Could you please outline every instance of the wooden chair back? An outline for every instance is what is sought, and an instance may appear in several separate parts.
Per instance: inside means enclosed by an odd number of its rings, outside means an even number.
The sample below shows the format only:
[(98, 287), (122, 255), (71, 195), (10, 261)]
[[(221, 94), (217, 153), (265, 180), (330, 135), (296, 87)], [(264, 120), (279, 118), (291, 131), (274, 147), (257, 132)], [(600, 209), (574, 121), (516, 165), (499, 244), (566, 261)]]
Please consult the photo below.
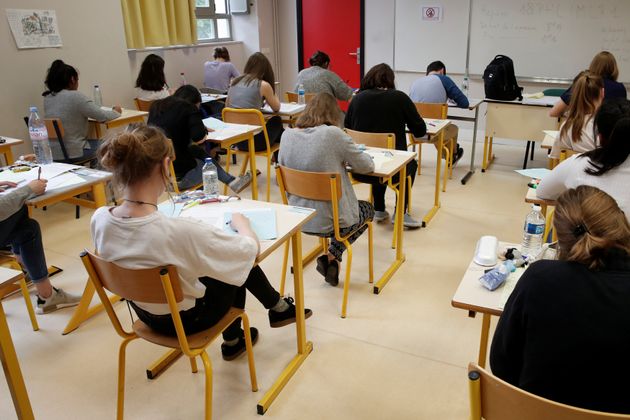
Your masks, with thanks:
[(446, 119), (448, 112), (448, 108), (447, 104), (443, 103), (414, 103), (418, 112), (422, 118), (441, 119)]
[(545, 420), (630, 420), (630, 415), (613, 414), (583, 409), (555, 402), (535, 395), (514, 386), (498, 378), (472, 362), (468, 367), (469, 388), (471, 412), (470, 418), (474, 420), (484, 419), (489, 420), (528, 420), (532, 419)]
[(257, 126), (265, 127), (265, 120), (263, 115), (261, 111), (256, 109), (240, 109), (227, 107), (222, 110), (222, 117), (224, 122), (240, 124), (245, 124)]
[(276, 168), (277, 177), (284, 203), (287, 204), (286, 193), (298, 196), (306, 199), (322, 201), (334, 201), (333, 192), (331, 187), (334, 183), (336, 190), (336, 200), (342, 198), (341, 179), (337, 173), (327, 172), (314, 172), (302, 171), (279, 165)]
[(572, 156), (576, 154), (578, 154), (581, 152), (577, 152), (571, 149), (562, 149), (560, 153), (559, 162), (561, 162)]
[[(287, 102), (291, 102), (296, 103), (298, 102), (298, 94), (294, 92), (287, 91), (286, 93), (285, 91), (285, 98)], [(315, 93), (305, 93), (305, 103), (308, 104), (317, 94)]]
[(390, 149), (395, 149), (395, 135), (392, 133), (373, 133), (363, 132), (347, 129), (345, 129), (346, 133), (352, 138), (355, 143), (359, 144), (363, 144), (369, 147), (374, 147)]
[(142, 111), (149, 112), (150, 108), (154, 101), (152, 100), (143, 100), (138, 98), (134, 98), (134, 100), (137, 110)]
[(65, 133), (61, 120), (58, 118), (48, 118), (44, 120), (48, 134), (49, 140), (59, 140), (63, 141), (63, 137)]

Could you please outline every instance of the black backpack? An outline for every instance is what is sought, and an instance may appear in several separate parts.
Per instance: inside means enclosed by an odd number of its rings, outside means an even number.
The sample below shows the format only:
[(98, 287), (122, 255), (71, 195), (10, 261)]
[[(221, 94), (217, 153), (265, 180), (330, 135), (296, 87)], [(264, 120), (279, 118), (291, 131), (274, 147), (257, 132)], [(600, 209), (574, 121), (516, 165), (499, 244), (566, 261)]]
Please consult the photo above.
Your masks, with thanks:
[(505, 100), (509, 101), (517, 99), (522, 100), (521, 92), (523, 88), (518, 86), (515, 75), (513, 61), (508, 57), (504, 55), (497, 55), (488, 65), (485, 70), (483, 75), (486, 98), (490, 99)]

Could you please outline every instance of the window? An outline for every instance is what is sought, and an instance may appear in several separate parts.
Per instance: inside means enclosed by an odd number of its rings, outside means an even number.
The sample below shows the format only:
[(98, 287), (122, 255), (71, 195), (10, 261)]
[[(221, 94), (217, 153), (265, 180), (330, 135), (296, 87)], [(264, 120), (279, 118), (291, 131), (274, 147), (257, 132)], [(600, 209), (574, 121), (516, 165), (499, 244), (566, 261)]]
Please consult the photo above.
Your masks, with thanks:
[(231, 16), (229, 12), (228, 0), (196, 0), (197, 36), (199, 42), (205, 42), (231, 40)]

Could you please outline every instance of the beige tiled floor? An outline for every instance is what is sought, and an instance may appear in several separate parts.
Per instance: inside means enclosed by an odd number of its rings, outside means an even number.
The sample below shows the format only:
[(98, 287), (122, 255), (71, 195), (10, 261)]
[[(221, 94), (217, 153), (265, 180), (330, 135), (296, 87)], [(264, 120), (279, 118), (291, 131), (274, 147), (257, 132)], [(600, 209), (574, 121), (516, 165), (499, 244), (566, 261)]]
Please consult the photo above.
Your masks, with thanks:
[[(426, 229), (404, 232), (406, 261), (380, 295), (374, 295), (367, 283), (367, 238), (360, 238), (355, 248), (348, 318), (340, 319), (341, 287), (333, 288), (325, 284), (312, 265), (305, 268), (305, 299), (314, 314), (307, 322), (307, 335), (315, 349), (264, 417), (272, 419), (465, 419), (468, 413), (467, 403), (466, 364), (476, 359), (481, 318), (469, 319), (466, 312), (451, 307), (450, 301), (480, 236), (488, 233), (509, 241), (519, 241), (522, 223), (528, 208), (523, 201), (527, 180), (512, 171), (522, 164), (524, 143), (494, 146), (498, 159), (485, 175), (478, 171), (465, 187), (458, 182), (468, 168), (468, 154), (455, 170), (447, 192), (442, 195), (442, 208)], [(22, 301), (11, 297), (4, 304), (35, 414), (37, 419), (112, 419), (115, 413), (117, 347), (119, 342), (105, 314), (97, 316), (66, 337), (60, 334), (72, 311), (67, 309), (38, 318), (42, 330), (32, 332)], [(214, 417), (220, 419), (257, 419), (256, 404), (294, 352), (295, 331), (292, 327), (270, 330), (263, 307), (250, 296), (247, 307), (253, 325), (258, 327), (262, 336), (254, 349), (261, 392), (250, 393), (245, 358), (228, 363), (221, 360), (217, 342), (208, 350), (214, 363)], [(129, 346), (125, 412), (128, 419), (194, 419), (203, 417), (203, 374), (190, 374), (188, 362), (181, 360), (155, 382), (146, 380), (145, 367), (162, 353), (158, 347), (137, 341)], [(89, 224), (91, 212), (83, 209), (80, 220), (75, 220), (73, 207), (61, 203), (35, 215), (42, 225), (48, 262), (65, 270), (53, 278), (54, 284), (80, 294), (87, 278), (77, 254), (90, 245)], [(419, 217), (433, 201), (434, 151), (425, 146), (423, 175), (418, 178), (413, 193), (413, 213)], [(394, 255), (389, 246), (393, 226), (381, 223), (375, 227), (375, 272), (378, 277)], [(5, 381), (0, 379), (0, 419), (16, 418)], [(269, 278), (278, 285), (281, 256), (279, 251), (262, 264)], [(530, 166), (545, 166), (544, 154), (537, 150), (537, 160)], [(358, 187), (360, 197), (368, 195), (365, 187)], [(128, 311), (123, 303), (117, 307), (121, 315)], [(389, 211), (393, 210), (392, 194), (388, 192)], [(280, 199), (274, 183), (273, 201)], [(305, 238), (305, 249), (315, 241)], [(466, 152), (470, 153), (470, 143), (463, 142)], [(264, 191), (265, 177), (259, 188)]]

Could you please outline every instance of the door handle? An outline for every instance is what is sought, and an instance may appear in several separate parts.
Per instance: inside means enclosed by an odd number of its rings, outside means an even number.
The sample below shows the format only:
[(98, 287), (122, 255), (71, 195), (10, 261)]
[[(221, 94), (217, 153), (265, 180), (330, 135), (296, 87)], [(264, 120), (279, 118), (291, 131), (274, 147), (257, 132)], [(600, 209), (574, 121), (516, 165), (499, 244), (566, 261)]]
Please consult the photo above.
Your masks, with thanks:
[(356, 52), (349, 52), (348, 55), (355, 56), (356, 56), (356, 63), (359, 64), (361, 63), (361, 51), (360, 47), (356, 49)]

